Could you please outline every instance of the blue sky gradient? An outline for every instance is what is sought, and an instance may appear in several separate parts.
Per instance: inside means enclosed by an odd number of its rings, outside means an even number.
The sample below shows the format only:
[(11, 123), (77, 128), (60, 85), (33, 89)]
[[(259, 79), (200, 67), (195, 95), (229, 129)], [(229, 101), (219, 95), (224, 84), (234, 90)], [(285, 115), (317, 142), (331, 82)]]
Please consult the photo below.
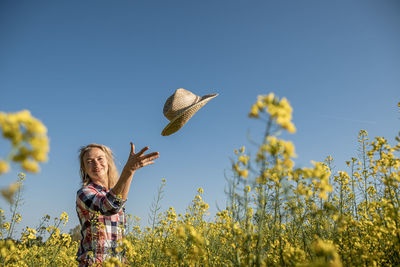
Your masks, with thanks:
[[(145, 225), (151, 202), (163, 177), (167, 180), (163, 209), (173, 206), (182, 214), (193, 198), (198, 187), (204, 187), (204, 200), (210, 204), (211, 215), (226, 203), (224, 173), (229, 171), (234, 149), (245, 145), (251, 153), (257, 150), (247, 139), (248, 132), (256, 139), (261, 136), (264, 126), (261, 122), (247, 118), (247, 114), (258, 95), (273, 92), (280, 97), (287, 97), (294, 109), (293, 120), (298, 130), (294, 135), (283, 134), (283, 138), (292, 140), (296, 146), (296, 166), (310, 166), (310, 160), (322, 161), (328, 154), (335, 158), (338, 169), (344, 168), (344, 161), (357, 155), (357, 132), (363, 128), (373, 136), (384, 136), (391, 141), (400, 129), (397, 103), (400, 99), (400, 1), (344, 1), (150, 1), (36, 1), (0, 1), (0, 111), (11, 112), (27, 109), (48, 127), (51, 144), (50, 158), (39, 174), (28, 174), (24, 190), (23, 220), (21, 226), (37, 226), (42, 215), (59, 216), (64, 210), (71, 216), (66, 230), (78, 224), (75, 208), (75, 194), (80, 186), (78, 156), (79, 147), (93, 142), (107, 145), (115, 152), (118, 169), (122, 169), (129, 152), (129, 142), (133, 141), (138, 149), (148, 145), (152, 151), (161, 152), (157, 163), (136, 172), (128, 199), (127, 212), (142, 218)], [(176, 134), (164, 138), (160, 133), (168, 122), (162, 113), (164, 102), (178, 88), (185, 88), (199, 95), (219, 93)], [(14, 165), (12, 171), (0, 178), (2, 187), (14, 180), (19, 168)], [(10, 146), (3, 139), (0, 143), (0, 157), (4, 157)], [(5, 201), (0, 200), (0, 205), (7, 210)]]

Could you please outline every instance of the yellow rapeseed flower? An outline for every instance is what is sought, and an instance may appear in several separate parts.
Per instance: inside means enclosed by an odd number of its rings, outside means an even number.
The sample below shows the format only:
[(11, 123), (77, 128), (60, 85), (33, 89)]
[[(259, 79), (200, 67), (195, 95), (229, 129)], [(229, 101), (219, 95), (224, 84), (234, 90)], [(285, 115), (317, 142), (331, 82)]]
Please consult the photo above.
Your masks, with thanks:
[(242, 163), (244, 164), (242, 165), (247, 165), (248, 161), (249, 161), (249, 157), (245, 155), (241, 155), (242, 156), (239, 156), (238, 160)]
[(23, 161), (21, 165), (24, 170), (27, 171), (35, 173), (39, 172), (40, 168), (37, 162), (32, 160), (27, 159)]
[(0, 175), (5, 173), (9, 171), (10, 167), (8, 163), (8, 162), (1, 160), (0, 161)]
[(255, 105), (257, 104), (253, 105), (250, 112), (248, 116), (250, 117), (257, 118), (259, 117), (259, 110), (257, 105)]
[(7, 230), (11, 229), (10, 228), (10, 224), (11, 223), (7, 222), (3, 224), (2, 227), (3, 228)]
[(248, 170), (246, 169), (242, 170), (239, 170), (238, 174), (240, 174), (238, 175), (244, 178), (247, 178), (248, 176)]

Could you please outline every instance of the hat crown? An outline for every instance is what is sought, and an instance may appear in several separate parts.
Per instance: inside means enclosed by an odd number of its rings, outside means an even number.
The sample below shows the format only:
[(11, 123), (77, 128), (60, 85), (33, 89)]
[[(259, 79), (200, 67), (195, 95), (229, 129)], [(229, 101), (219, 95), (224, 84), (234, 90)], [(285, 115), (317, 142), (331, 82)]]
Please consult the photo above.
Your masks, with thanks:
[(197, 103), (202, 99), (198, 96), (189, 91), (182, 88), (178, 88), (174, 93), (174, 94), (169, 97), (165, 103), (163, 110), (164, 115), (167, 119), (171, 121), (172, 120), (181, 113), (191, 106)]

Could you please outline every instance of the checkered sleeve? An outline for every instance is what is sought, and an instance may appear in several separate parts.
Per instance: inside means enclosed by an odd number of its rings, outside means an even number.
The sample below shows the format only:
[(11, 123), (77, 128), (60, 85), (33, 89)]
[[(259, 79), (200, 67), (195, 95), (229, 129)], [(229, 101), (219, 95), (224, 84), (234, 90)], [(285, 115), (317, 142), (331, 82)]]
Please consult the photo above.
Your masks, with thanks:
[(95, 189), (87, 186), (80, 189), (77, 193), (77, 204), (80, 205), (93, 212), (99, 212), (103, 215), (108, 216), (118, 213), (124, 206), (127, 200), (124, 201), (113, 193), (112, 190), (108, 191), (105, 195)]

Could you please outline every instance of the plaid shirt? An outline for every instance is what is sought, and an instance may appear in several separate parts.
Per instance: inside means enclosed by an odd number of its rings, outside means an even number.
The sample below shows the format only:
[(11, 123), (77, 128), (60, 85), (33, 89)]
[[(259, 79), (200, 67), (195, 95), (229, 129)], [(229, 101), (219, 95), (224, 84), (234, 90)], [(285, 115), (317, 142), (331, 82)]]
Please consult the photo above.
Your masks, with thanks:
[(107, 191), (103, 186), (91, 183), (77, 191), (76, 206), (77, 213), (81, 224), (81, 234), (82, 238), (77, 255), (77, 259), (80, 263), (81, 267), (103, 262), (107, 256), (117, 256), (116, 249), (118, 242), (122, 237), (126, 222), (124, 206), (126, 202), (116, 196), (111, 190)]

